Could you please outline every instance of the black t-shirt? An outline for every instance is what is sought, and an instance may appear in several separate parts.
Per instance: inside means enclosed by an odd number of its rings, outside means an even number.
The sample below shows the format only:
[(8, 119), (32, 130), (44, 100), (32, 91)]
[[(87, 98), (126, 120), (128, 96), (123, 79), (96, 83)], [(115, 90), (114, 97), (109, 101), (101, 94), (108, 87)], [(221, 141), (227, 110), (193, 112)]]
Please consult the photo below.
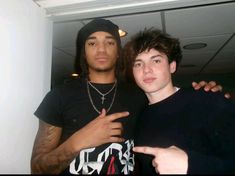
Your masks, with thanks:
[[(123, 111), (129, 111), (130, 115), (126, 118), (123, 118), (116, 120), (122, 122), (124, 129), (123, 136), (126, 141), (122, 143), (110, 143), (99, 146), (99, 147), (82, 150), (78, 156), (72, 162), (69, 168), (66, 169), (64, 173), (97, 174), (117, 173), (128, 174), (132, 172), (134, 167), (134, 156), (132, 152), (134, 133), (137, 117), (143, 108), (146, 102), (147, 102), (145, 96), (136, 86), (123, 82), (118, 81), (115, 98), (112, 106), (107, 114), (110, 114)], [(86, 79), (79, 78), (67, 84), (55, 88), (47, 94), (35, 113), (38, 118), (54, 126), (62, 127), (63, 129), (62, 135), (60, 143), (62, 143), (74, 133), (96, 118), (99, 114), (93, 108), (88, 95), (88, 90)], [(115, 93), (115, 88), (104, 98), (106, 98), (103, 105), (101, 102), (101, 97), (94, 88), (89, 87), (90, 92), (93, 103), (99, 111), (103, 107), (108, 109)], [(112, 88), (113, 84), (92, 84), (101, 92), (106, 92)]]
[[(188, 171), (189, 174), (210, 174), (235, 173), (235, 166), (234, 168), (235, 159), (235, 106), (233, 102), (224, 98), (221, 93), (216, 93), (206, 92), (202, 90), (198, 91), (187, 89), (180, 89), (179, 91), (162, 101), (148, 106), (139, 119), (136, 136), (135, 145), (142, 146), (161, 147), (165, 148), (174, 145), (184, 150), (188, 155), (188, 160), (189, 164)], [(141, 154), (137, 154), (137, 158), (141, 161), (141, 169), (144, 174), (156, 174), (152, 164), (153, 156)]]

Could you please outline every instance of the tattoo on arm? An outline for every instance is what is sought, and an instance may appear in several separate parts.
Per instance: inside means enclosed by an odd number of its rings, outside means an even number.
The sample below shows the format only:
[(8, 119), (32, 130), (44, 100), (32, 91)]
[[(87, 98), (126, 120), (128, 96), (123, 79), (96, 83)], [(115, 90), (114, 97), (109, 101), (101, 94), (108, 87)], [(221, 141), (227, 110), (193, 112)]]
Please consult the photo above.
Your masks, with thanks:
[(62, 172), (70, 163), (76, 156), (76, 154), (71, 151), (69, 147), (70, 146), (65, 143), (59, 145), (60, 137), (61, 137), (62, 129), (58, 127), (50, 125), (44, 122), (40, 121), (39, 125), (39, 129), (35, 140), (32, 156), (31, 161), (31, 172), (34, 173), (44, 173), (57, 174)]

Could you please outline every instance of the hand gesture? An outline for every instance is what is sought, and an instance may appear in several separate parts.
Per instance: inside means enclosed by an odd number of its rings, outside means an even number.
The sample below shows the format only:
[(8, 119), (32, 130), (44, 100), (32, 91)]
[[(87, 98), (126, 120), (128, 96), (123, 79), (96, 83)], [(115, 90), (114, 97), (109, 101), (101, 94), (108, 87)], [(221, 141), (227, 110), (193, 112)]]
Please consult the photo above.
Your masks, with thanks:
[[(113, 142), (122, 142), (125, 140), (120, 136), (122, 135), (123, 127), (121, 123), (119, 122), (115, 122), (115, 120), (129, 116), (129, 112), (123, 112), (115, 113), (110, 115), (106, 115), (106, 110), (102, 108), (101, 114), (95, 119), (89, 123), (81, 129), (75, 133), (72, 137), (77, 144), (83, 148), (89, 148), (98, 146), (106, 143)], [(80, 150), (80, 149), (81, 148), (77, 149)]]
[(133, 150), (135, 152), (147, 154), (155, 156), (152, 162), (153, 167), (154, 167), (156, 172), (160, 174), (187, 174), (188, 164), (188, 157), (186, 153), (182, 150), (175, 146), (172, 146), (168, 148), (149, 147), (146, 146), (142, 147), (134, 147)]

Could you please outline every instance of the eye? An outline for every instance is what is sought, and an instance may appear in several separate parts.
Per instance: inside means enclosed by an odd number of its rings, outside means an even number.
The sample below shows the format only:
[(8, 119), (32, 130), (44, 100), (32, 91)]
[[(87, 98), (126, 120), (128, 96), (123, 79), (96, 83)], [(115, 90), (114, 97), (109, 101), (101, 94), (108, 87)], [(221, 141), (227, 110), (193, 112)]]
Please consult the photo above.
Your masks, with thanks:
[(138, 68), (142, 67), (143, 64), (140, 62), (135, 62), (133, 66), (134, 68)]
[(108, 43), (106, 44), (111, 45), (115, 45), (117, 43), (115, 41), (111, 40), (106, 42)]
[(159, 59), (154, 59), (153, 62), (156, 63), (161, 63), (161, 60)]
[(90, 41), (86, 44), (88, 44), (88, 46), (94, 46), (95, 44), (95, 42)]

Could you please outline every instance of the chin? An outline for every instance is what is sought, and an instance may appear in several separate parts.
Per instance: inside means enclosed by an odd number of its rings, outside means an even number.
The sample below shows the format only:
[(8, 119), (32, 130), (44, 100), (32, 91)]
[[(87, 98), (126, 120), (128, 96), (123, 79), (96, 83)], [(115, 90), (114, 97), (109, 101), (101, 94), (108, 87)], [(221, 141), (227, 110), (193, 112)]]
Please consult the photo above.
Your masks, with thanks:
[(108, 72), (112, 70), (113, 68), (108, 67), (105, 67), (101, 68), (96, 68), (96, 71), (99, 72)]
[(145, 87), (141, 87), (141, 86), (139, 87), (146, 93), (151, 93), (153, 91), (150, 89)]
[(142, 90), (146, 93), (153, 93), (158, 91), (158, 89), (154, 88), (156, 89), (150, 88), (142, 88)]
[(114, 66), (110, 65), (98, 65), (97, 63), (97, 67), (96, 65), (95, 70), (100, 71), (109, 71), (115, 68)]

